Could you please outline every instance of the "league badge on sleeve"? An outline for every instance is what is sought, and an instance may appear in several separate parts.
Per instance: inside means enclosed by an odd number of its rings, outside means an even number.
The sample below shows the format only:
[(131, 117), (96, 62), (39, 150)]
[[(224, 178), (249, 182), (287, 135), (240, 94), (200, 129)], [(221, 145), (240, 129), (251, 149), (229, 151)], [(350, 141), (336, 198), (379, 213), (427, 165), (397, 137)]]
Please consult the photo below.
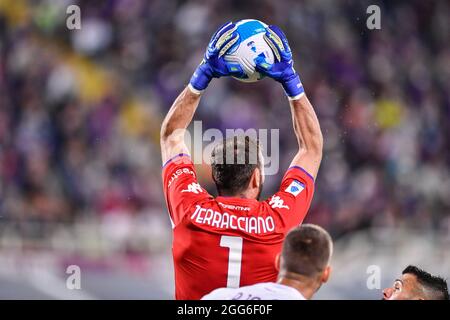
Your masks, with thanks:
[(297, 180), (293, 180), (290, 184), (285, 190), (285, 192), (287, 192), (295, 196), (296, 196), (302, 192), (304, 190), (305, 186), (304, 184)]

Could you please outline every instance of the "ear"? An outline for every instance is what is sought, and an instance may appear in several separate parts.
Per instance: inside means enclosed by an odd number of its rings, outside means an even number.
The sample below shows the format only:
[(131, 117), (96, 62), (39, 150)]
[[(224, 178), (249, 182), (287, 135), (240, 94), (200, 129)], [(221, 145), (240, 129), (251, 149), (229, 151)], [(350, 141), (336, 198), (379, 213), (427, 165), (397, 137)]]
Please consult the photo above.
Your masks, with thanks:
[(323, 272), (321, 277), (321, 281), (322, 283), (326, 283), (328, 281), (331, 274), (332, 269), (331, 266), (327, 266)]
[(278, 253), (275, 259), (275, 268), (278, 273), (280, 269), (280, 253)]
[(249, 187), (252, 188), (258, 189), (260, 187), (261, 179), (261, 172), (259, 168), (257, 166), (253, 172), (250, 180), (250, 184)]

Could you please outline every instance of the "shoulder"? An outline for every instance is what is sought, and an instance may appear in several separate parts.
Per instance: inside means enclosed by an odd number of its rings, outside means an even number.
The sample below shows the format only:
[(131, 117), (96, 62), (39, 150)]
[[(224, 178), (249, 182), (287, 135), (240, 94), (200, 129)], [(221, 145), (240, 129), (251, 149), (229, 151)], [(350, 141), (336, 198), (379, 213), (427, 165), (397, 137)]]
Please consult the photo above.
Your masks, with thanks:
[(204, 296), (201, 300), (231, 300), (233, 297), (237, 289), (229, 288), (220, 288), (212, 291), (208, 294)]
[(269, 292), (272, 297), (272, 299), (281, 300), (306, 300), (303, 296), (299, 291), (292, 287), (283, 284), (275, 283), (269, 283), (265, 288), (266, 291)]

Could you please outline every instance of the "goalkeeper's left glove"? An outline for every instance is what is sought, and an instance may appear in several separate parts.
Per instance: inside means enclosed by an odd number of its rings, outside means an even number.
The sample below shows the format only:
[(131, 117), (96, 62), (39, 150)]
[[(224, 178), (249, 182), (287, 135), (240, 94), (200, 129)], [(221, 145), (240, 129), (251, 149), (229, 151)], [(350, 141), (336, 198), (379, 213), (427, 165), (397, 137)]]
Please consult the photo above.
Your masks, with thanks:
[(266, 32), (264, 38), (272, 50), (275, 56), (275, 62), (272, 64), (267, 63), (264, 57), (258, 57), (256, 60), (256, 69), (261, 73), (281, 83), (287, 95), (291, 99), (297, 99), (305, 92), (299, 76), (293, 67), (292, 53), (286, 37), (280, 28), (273, 25), (271, 25), (266, 28)]
[(230, 21), (219, 28), (212, 37), (205, 53), (204, 58), (190, 79), (190, 87), (199, 93), (205, 89), (213, 77), (218, 78), (224, 76), (234, 75), (236, 76), (243, 75), (243, 71), (241, 67), (235, 64), (227, 63), (224, 58), (225, 53), (238, 41), (239, 35), (236, 30), (236, 25)]

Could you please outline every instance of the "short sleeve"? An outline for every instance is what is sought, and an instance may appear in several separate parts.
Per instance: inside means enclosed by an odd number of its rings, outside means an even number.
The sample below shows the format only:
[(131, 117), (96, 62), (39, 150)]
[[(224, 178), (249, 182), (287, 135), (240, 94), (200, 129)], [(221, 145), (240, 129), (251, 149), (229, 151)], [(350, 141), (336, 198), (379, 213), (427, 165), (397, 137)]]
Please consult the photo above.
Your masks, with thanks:
[(180, 154), (168, 160), (164, 165), (162, 171), (163, 187), (164, 193), (172, 225), (173, 228), (182, 220), (185, 214), (190, 212), (190, 208), (194, 205), (204, 200), (211, 198), (207, 191), (201, 187), (198, 183), (194, 165), (188, 154)]
[(310, 207), (313, 198), (314, 190), (314, 178), (301, 167), (294, 166), (288, 169), (283, 178), (279, 190), (265, 201), (270, 208), (272, 213), (281, 226), (283, 226), (285, 232), (302, 223)]

